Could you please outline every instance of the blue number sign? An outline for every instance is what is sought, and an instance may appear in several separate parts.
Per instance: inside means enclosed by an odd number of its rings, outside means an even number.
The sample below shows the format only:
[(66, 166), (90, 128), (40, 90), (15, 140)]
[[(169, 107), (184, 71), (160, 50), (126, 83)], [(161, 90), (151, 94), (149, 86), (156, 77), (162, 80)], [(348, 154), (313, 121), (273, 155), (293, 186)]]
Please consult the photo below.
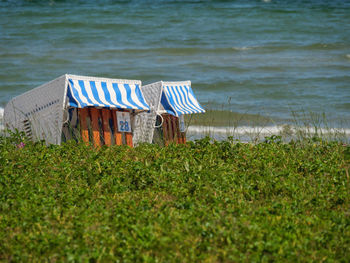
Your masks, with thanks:
[(131, 132), (130, 117), (130, 113), (128, 112), (117, 112), (118, 127), (118, 131), (121, 132)]

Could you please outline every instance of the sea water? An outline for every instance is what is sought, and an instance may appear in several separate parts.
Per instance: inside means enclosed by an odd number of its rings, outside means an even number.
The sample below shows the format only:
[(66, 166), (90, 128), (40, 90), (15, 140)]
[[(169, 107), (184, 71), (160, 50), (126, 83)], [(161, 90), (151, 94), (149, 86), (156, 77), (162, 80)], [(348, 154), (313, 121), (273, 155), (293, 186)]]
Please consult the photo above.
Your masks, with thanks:
[[(255, 123), (245, 124), (258, 116), (272, 120), (266, 126), (291, 125), (295, 119), (295, 112), (316, 113), (326, 117), (332, 128), (350, 128), (350, 1), (343, 0), (331, 1), (272, 0), (268, 1), (177, 1), (173, 0), (115, 1), (110, 0), (90, 1), (25, 1), (0, 1), (0, 108), (4, 108), (9, 99), (66, 73), (116, 78), (139, 79), (145, 84), (157, 81), (191, 80), (193, 90), (203, 107), (213, 111), (213, 124), (223, 116), (222, 111), (228, 111), (243, 117), (245, 127), (255, 127)], [(198, 131), (211, 124), (206, 122), (192, 125), (192, 131)]]

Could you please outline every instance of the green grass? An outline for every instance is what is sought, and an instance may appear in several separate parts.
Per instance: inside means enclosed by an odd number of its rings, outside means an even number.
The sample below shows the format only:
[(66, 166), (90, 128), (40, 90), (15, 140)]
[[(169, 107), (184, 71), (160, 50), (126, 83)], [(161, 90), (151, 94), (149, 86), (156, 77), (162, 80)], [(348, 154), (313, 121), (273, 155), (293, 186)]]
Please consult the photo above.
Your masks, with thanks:
[(230, 111), (225, 109), (219, 110), (211, 109), (207, 109), (205, 113), (201, 114), (187, 115), (185, 116), (185, 120), (192, 125), (208, 126), (213, 127), (227, 127), (234, 128), (240, 126), (266, 126), (275, 124), (272, 118), (260, 115), (255, 114), (243, 113), (245, 114)]
[(17, 262), (38, 261), (59, 262), (63, 261), (102, 262), (108, 261), (133, 262), (350, 262), (350, 192), (349, 163), (350, 147), (336, 142), (326, 142), (317, 139), (301, 142), (281, 143), (278, 137), (267, 138), (265, 142), (254, 145), (232, 141), (211, 142), (208, 138), (183, 145), (161, 148), (156, 145), (142, 145), (133, 149), (126, 147), (104, 147), (99, 150), (71, 142), (58, 146), (47, 146), (26, 141), (23, 149), (16, 146), (22, 139), (18, 136), (9, 139), (0, 136), (0, 260)]

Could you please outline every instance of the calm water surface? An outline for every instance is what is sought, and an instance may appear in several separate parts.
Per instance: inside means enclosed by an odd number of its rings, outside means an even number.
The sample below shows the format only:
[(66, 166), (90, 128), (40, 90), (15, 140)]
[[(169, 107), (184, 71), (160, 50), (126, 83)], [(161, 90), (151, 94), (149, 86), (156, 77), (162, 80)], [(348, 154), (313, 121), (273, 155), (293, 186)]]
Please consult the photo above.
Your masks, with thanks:
[(250, 115), (258, 114), (270, 117), (281, 123), (291, 121), (291, 111), (302, 110), (325, 114), (334, 120), (350, 120), (350, 1), (159, 1), (0, 1), (0, 109), (4, 107), (11, 98), (66, 73), (132, 79), (140, 79), (145, 84), (160, 80), (191, 80), (194, 91), (204, 107), (215, 109), (227, 109), (234, 112)]

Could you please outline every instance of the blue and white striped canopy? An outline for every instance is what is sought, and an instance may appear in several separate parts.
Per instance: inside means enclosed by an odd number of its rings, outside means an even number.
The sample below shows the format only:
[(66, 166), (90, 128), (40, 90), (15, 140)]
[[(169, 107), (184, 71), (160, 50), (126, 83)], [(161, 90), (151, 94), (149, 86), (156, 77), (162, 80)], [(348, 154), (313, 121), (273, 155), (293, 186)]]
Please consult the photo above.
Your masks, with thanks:
[(204, 113), (205, 111), (201, 106), (195, 97), (190, 85), (169, 85), (165, 82), (163, 86), (163, 93), (161, 99), (162, 106), (163, 106), (165, 111), (168, 113), (178, 117), (184, 114), (200, 113)]
[(121, 109), (149, 110), (149, 106), (146, 102), (138, 84), (124, 84), (113, 82), (113, 80), (109, 81), (87, 80), (72, 79), (68, 79), (69, 86), (67, 94), (69, 101), (69, 106), (78, 108), (93, 107), (118, 108)]

